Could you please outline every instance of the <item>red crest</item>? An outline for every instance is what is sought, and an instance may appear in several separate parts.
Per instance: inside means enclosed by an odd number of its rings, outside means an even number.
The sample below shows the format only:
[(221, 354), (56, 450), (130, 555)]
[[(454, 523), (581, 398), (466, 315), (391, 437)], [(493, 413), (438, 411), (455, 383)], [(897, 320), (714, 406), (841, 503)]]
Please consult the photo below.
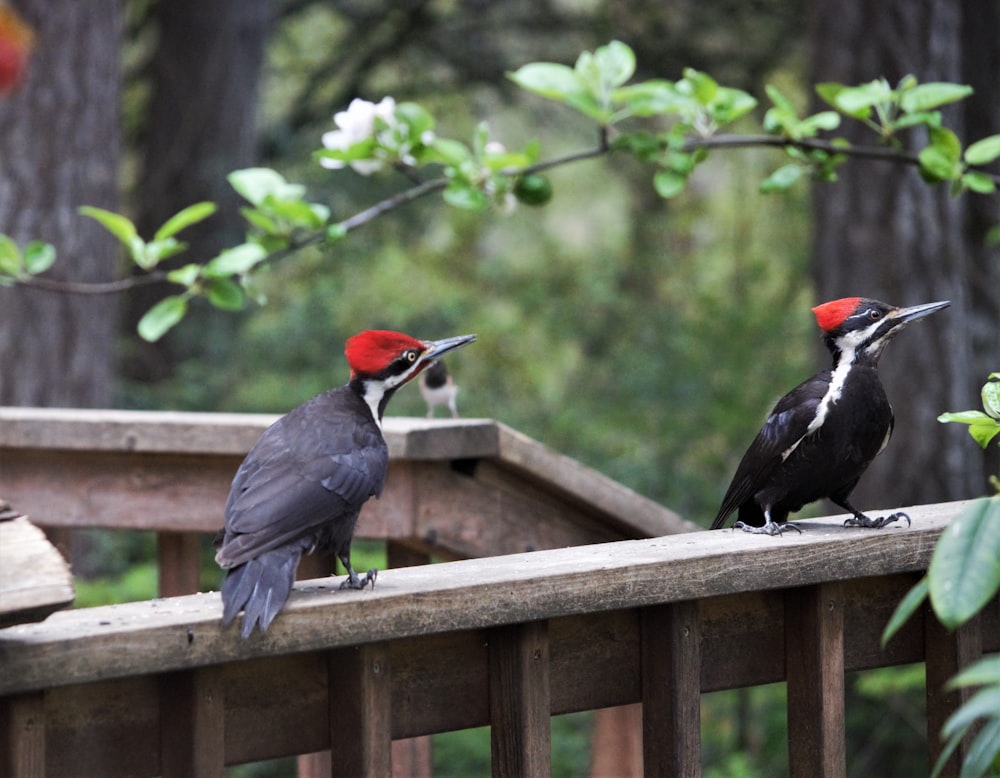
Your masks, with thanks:
[(856, 311), (861, 301), (861, 297), (849, 297), (828, 302), (815, 307), (812, 310), (819, 326), (824, 332), (832, 331), (841, 325), (845, 319)]
[(345, 348), (345, 354), (352, 373), (369, 375), (377, 373), (408, 349), (424, 350), (424, 346), (421, 341), (402, 333), (383, 330), (366, 330), (348, 339)]

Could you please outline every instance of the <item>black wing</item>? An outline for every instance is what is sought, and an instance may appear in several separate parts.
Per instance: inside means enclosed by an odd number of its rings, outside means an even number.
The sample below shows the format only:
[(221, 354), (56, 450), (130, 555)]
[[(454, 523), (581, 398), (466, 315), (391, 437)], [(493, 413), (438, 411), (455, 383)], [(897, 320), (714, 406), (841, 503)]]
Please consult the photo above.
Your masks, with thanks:
[(810, 423), (815, 419), (819, 405), (826, 393), (831, 379), (831, 371), (823, 371), (802, 383), (779, 400), (743, 457), (739, 465), (710, 529), (720, 529), (730, 514), (755, 495), (765, 485), (777, 466), (785, 459), (807, 434)]
[(346, 386), (319, 395), (278, 420), (260, 438), (238, 469), (227, 501), (225, 534), (216, 559), (224, 567), (233, 567), (254, 558), (263, 551), (298, 542), (306, 549), (324, 526), (341, 521), (353, 523), (363, 503), (382, 492), (388, 460), (387, 446), (364, 401)]

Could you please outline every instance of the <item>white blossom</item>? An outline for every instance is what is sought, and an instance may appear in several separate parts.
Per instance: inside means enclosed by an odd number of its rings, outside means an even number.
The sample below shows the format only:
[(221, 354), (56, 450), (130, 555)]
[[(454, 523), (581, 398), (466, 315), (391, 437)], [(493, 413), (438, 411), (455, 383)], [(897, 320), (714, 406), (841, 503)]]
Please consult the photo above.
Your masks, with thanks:
[[(346, 111), (337, 112), (334, 117), (334, 123), (339, 128), (323, 134), (322, 143), (328, 150), (345, 151), (357, 143), (373, 139), (376, 134), (376, 118), (389, 125), (395, 124), (395, 99), (386, 96), (378, 104), (357, 98), (352, 101)], [(363, 175), (371, 175), (383, 166), (382, 160), (357, 160), (349, 163), (356, 172)], [(343, 168), (345, 163), (336, 159), (322, 158), (319, 163), (325, 167), (333, 169)]]

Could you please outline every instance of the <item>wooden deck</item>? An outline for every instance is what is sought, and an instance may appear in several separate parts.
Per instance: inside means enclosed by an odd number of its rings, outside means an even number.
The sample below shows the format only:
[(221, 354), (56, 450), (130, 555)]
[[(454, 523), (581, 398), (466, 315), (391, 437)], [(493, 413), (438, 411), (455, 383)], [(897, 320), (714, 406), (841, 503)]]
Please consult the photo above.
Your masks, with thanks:
[[(330, 577), (302, 581), (268, 633), (242, 641), (236, 628), (221, 630), (219, 594), (211, 592), (53, 614), (44, 622), (0, 629), (0, 775), (218, 776), (228, 764), (333, 750), (335, 761), (300, 761), (303, 771), (386, 777), (402, 765), (428, 765), (428, 750), (408, 747), (425, 735), (490, 724), (494, 776), (548, 775), (550, 715), (628, 705), (617, 726), (642, 731), (641, 750), (629, 770), (649, 776), (700, 776), (700, 694), (785, 680), (788, 686), (789, 760), (791, 776), (845, 776), (844, 673), (915, 662), (926, 662), (929, 759), (937, 758), (940, 726), (969, 692), (942, 693), (944, 681), (987, 651), (1000, 651), (1000, 601), (955, 633), (949, 633), (924, 609), (882, 650), (878, 639), (894, 607), (927, 567), (935, 541), (964, 503), (906, 507), (914, 524), (877, 531), (843, 528), (843, 516), (801, 522), (803, 533), (773, 538), (728, 531), (698, 532), (676, 514), (493, 420), (389, 419), (386, 426), (391, 458), (388, 489), (362, 513), (359, 536), (386, 539), (390, 558), (407, 563), (475, 556), (484, 558), (384, 570), (374, 591), (340, 592)], [(199, 543), (218, 528), (230, 479), (243, 455), (274, 417), (0, 408), (0, 496), (51, 532), (95, 526), (158, 532), (162, 595), (196, 591)], [(958, 753), (943, 775), (957, 776)]]
[[(1000, 650), (1000, 607), (995, 601), (981, 618), (952, 635), (921, 613), (882, 651), (878, 638), (894, 606), (926, 567), (936, 539), (963, 503), (908, 508), (913, 528), (872, 531), (842, 528), (842, 517), (805, 521), (802, 535), (774, 538), (719, 531), (513, 555), (386, 571), (374, 591), (340, 592), (326, 579), (302, 582), (268, 634), (242, 641), (236, 628), (220, 629), (220, 598), (214, 593), (58, 613), (45, 622), (0, 630), (0, 694), (6, 723), (8, 775), (28, 775), (40, 763), (52, 774), (84, 770), (91, 775), (219, 775), (223, 765), (333, 748), (343, 774), (389, 775), (392, 740), (493, 723), (494, 776), (546, 775), (549, 715), (642, 701), (646, 775), (700, 775), (699, 697), (702, 692), (785, 680), (789, 689), (791, 775), (844, 776), (844, 672), (926, 660), (929, 680), (946, 678), (983, 652)], [(929, 682), (929, 720), (940, 722), (953, 706)], [(937, 738), (928, 738), (929, 752), (937, 752)]]

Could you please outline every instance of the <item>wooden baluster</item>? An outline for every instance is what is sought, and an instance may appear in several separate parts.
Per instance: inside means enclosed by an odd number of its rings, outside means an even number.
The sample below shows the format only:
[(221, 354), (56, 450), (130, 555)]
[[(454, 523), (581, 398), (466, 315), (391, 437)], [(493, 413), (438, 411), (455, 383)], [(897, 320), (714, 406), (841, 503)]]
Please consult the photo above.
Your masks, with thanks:
[(44, 691), (13, 696), (0, 699), (0, 775), (16, 778), (29, 778), (46, 774), (46, 741), (45, 696)]
[(551, 747), (548, 626), (546, 621), (535, 621), (496, 628), (489, 632), (489, 672), (492, 772), (493, 778), (519, 778), (523, 776), (543, 778), (551, 773)]
[[(202, 534), (196, 533), (163, 531), (157, 533), (158, 577), (158, 589), (160, 597), (170, 597), (196, 593), (200, 592), (201, 550)], [(218, 576), (221, 582), (222, 570)]]
[(160, 755), (161, 773), (164, 778), (204, 778), (221, 776), (224, 772), (225, 760), (224, 694), (221, 667), (209, 666), (193, 670), (165, 673), (160, 676), (160, 711), (161, 751)]
[(643, 732), (643, 763), (645, 776), (662, 776), (695, 777), (701, 774), (700, 734), (701, 655), (700, 632), (697, 601), (689, 601), (643, 608), (641, 612), (641, 657)]
[[(941, 730), (947, 719), (968, 699), (975, 693), (976, 688), (966, 688), (945, 692), (944, 685), (961, 670), (982, 657), (981, 621), (978, 615), (950, 633), (938, 620), (929, 604), (924, 605), (925, 668), (927, 711), (927, 733), (930, 770), (936, 764), (944, 745), (940, 737)], [(943, 778), (958, 778), (972, 736), (967, 736), (958, 746), (939, 774)]]
[(834, 582), (788, 590), (785, 595), (785, 655), (787, 690), (789, 773), (792, 778), (842, 778), (846, 775), (844, 675), (844, 601), (840, 584)]
[(382, 642), (331, 651), (329, 655), (329, 701), (332, 759), (331, 764), (331, 776), (366, 776), (370, 778), (384, 778), (392, 774), (391, 743), (391, 671), (388, 646)]

